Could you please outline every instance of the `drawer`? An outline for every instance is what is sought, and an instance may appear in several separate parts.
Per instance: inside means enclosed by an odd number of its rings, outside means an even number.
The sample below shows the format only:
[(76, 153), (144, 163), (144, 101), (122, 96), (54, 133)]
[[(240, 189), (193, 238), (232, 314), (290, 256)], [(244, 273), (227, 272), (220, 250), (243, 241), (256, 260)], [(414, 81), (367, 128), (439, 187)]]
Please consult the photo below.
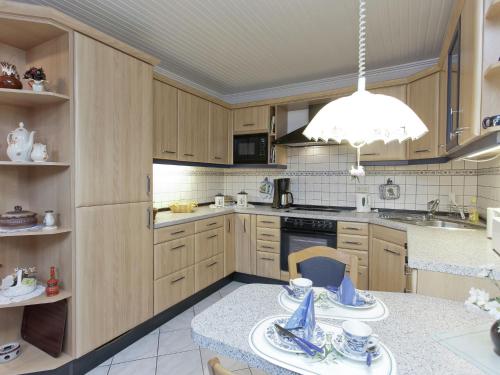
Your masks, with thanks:
[(372, 236), (379, 239), (384, 241), (393, 243), (400, 246), (405, 247), (407, 239), (406, 232), (389, 228), (383, 226), (375, 225), (371, 225), (371, 232)]
[(280, 242), (258, 240), (257, 243), (257, 248), (256, 246), (257, 251), (269, 252), (276, 253), (280, 254)]
[(195, 265), (195, 293), (203, 289), (219, 280), (223, 278), (224, 268), (224, 258), (222, 253), (216, 256), (200, 262)]
[(366, 223), (348, 222), (338, 222), (337, 231), (338, 234), (344, 234), (363, 235), (367, 236), (368, 234), (368, 224)]
[(280, 229), (262, 228), (257, 227), (257, 240), (272, 241), (280, 241)]
[(257, 227), (270, 228), (279, 229), (280, 227), (280, 217), (278, 216), (258, 215), (257, 216)]
[(156, 229), (154, 231), (154, 242), (155, 244), (179, 238), (188, 236), (194, 234), (195, 227), (194, 223), (185, 223), (187, 224), (182, 224)]
[(358, 257), (358, 266), (368, 266), (368, 253), (367, 251), (363, 251), (348, 249), (339, 248), (338, 251), (345, 254), (350, 255), (354, 255)]
[[(368, 267), (366, 266), (358, 266), (358, 281), (356, 287), (357, 289), (368, 290)], [(351, 274), (347, 267), (346, 272), (347, 274)]]
[(279, 280), (281, 275), (280, 270), (280, 254), (257, 251), (257, 255), (256, 270), (257, 276), (260, 276), (270, 278), (277, 279)]
[(219, 228), (195, 234), (195, 264), (201, 261), (212, 257), (224, 251), (224, 232), (223, 228)]
[(154, 245), (154, 274), (155, 280), (194, 264), (194, 252), (195, 248), (194, 243), (194, 237), (192, 234), (191, 236)]
[(224, 225), (224, 216), (222, 215), (202, 220), (199, 220), (195, 222), (195, 231), (196, 233), (221, 227)]
[(157, 314), (194, 294), (195, 276), (195, 266), (191, 266), (187, 268), (159, 279), (154, 282), (154, 314)]
[(337, 242), (337, 248), (344, 248), (364, 251), (368, 251), (368, 245), (369, 241), (367, 236), (363, 236), (351, 235), (342, 234), (338, 235)]

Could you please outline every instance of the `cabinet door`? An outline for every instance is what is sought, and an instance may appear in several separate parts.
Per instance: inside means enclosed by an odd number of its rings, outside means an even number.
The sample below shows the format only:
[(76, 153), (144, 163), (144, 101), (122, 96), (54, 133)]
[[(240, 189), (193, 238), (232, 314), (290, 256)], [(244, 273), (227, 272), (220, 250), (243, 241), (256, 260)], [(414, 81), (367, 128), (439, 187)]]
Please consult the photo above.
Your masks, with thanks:
[(235, 215), (231, 214), (232, 215), (225, 215), (224, 233), (225, 237), (224, 252), (224, 276), (227, 276), (232, 273), (235, 272), (236, 268), (235, 239)]
[(280, 255), (275, 253), (261, 252), (257, 252), (256, 269), (256, 274), (259, 276), (276, 279), (280, 280)]
[(76, 328), (77, 356), (82, 355), (106, 343), (153, 316), (153, 235), (151, 227), (150, 203), (132, 203), (125, 204), (76, 208), (76, 302)]
[(231, 112), (223, 107), (213, 103), (209, 103), (209, 155), (208, 162), (220, 164), (228, 164), (229, 162), (228, 158), (229, 146), (230, 129), (232, 123), (231, 118)]
[(372, 238), (370, 253), (369, 270), (369, 286), (371, 290), (398, 292), (404, 292), (405, 286), (405, 277), (404, 273), (405, 259), (406, 252), (404, 247), (375, 238)]
[(75, 33), (75, 132), (76, 153), (75, 158), (75, 200), (77, 207), (97, 205), (147, 201), (151, 200), (149, 189), (150, 184), (147, 180), (152, 173), (153, 83), (151, 66), (81, 34)]
[(177, 160), (178, 126), (178, 90), (160, 81), (154, 80), (154, 157), (160, 159)]
[(269, 131), (270, 119), (270, 111), (269, 106), (259, 106), (255, 107), (252, 107), (236, 109), (234, 111), (234, 134), (257, 133), (263, 133)]
[(439, 151), (439, 130), (438, 130), (440, 114), (439, 110), (440, 98), (439, 92), (440, 88), (439, 72), (420, 79), (413, 82), (408, 85), (408, 104), (420, 118), (428, 128), (428, 132), (422, 137), (416, 140), (410, 141), (410, 159), (421, 159), (438, 157)]
[(182, 91), (178, 91), (178, 125), (178, 160), (200, 162), (207, 162), (208, 156), (209, 112), (209, 105), (208, 101)]
[(236, 271), (239, 272), (250, 274), (252, 273), (251, 260), (251, 215), (247, 214), (235, 214), (234, 233), (236, 240), (235, 239), (236, 267)]
[[(396, 140), (385, 145), (383, 141), (377, 141), (365, 146), (361, 147), (361, 160), (366, 161), (397, 160), (407, 160), (407, 142), (400, 143)], [(406, 86), (403, 85), (386, 87), (370, 90), (369, 91), (375, 94), (381, 94), (394, 97), (406, 103)]]
[(195, 265), (195, 293), (205, 288), (219, 280), (223, 278), (224, 270), (224, 264), (223, 253), (216, 256), (200, 262)]

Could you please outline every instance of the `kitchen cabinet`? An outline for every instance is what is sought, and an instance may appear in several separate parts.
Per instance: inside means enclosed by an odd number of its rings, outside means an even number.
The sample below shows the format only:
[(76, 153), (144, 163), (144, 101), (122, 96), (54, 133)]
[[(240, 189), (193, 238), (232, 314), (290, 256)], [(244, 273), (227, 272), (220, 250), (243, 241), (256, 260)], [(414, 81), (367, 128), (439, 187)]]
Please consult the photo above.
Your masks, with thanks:
[(257, 251), (256, 273), (259, 276), (275, 279), (280, 279), (280, 255), (276, 253), (273, 253)]
[(205, 260), (200, 262), (195, 265), (195, 293), (205, 288), (219, 280), (223, 278), (224, 270), (224, 264), (223, 253), (216, 256)]
[(151, 200), (150, 194), (151, 185), (149, 180), (152, 173), (153, 93), (152, 66), (91, 38), (75, 33), (74, 43), (75, 59), (75, 92), (77, 99), (75, 105), (75, 200), (76, 207), (146, 201)]
[(241, 108), (233, 110), (234, 120), (234, 134), (238, 134), (265, 133), (269, 132), (270, 118), (270, 106), (256, 106), (254, 107)]
[(245, 214), (235, 214), (234, 233), (236, 240), (235, 239), (236, 253), (236, 271), (241, 273), (252, 274), (256, 274), (256, 243), (254, 247), (253, 243), (255, 235), (252, 236), (252, 216), (255, 221), (255, 215)]
[(219, 105), (213, 103), (209, 103), (209, 137), (208, 162), (218, 164), (231, 164), (233, 160), (229, 160), (229, 146), (232, 145), (232, 116), (231, 111)]
[(154, 273), (155, 279), (157, 279), (187, 267), (195, 263), (195, 240), (193, 235), (186, 237), (158, 244), (154, 246)]
[(178, 160), (194, 162), (206, 162), (208, 158), (209, 113), (209, 102), (206, 100), (185, 92), (178, 90)]
[(256, 275), (279, 280), (281, 278), (280, 255), (280, 226), (281, 222), (279, 216), (257, 215), (255, 219), (256, 231)]
[(157, 314), (187, 298), (194, 294), (195, 290), (195, 266), (191, 266), (161, 278), (155, 281), (154, 296), (154, 313)]
[[(407, 142), (400, 143), (397, 141), (390, 142), (386, 144), (382, 141), (377, 141), (362, 147), (360, 155), (362, 161), (372, 161), (395, 160), (407, 160)], [(370, 89), (369, 91), (375, 94), (381, 94), (394, 97), (406, 103), (406, 85), (399, 85), (395, 86), (392, 86), (374, 89)], [(367, 123), (369, 126), (369, 118)]]
[(178, 132), (178, 89), (168, 85), (158, 80), (154, 80), (154, 103), (153, 107), (154, 127), (154, 143), (153, 150), (154, 158), (160, 159), (177, 160)]
[(428, 128), (428, 132), (419, 139), (410, 141), (409, 148), (409, 159), (419, 159), (434, 158), (439, 155), (439, 137), (440, 103), (440, 73), (434, 73), (432, 75), (419, 79), (408, 84), (408, 104), (420, 118)]
[(145, 212), (152, 206), (149, 202), (135, 203), (76, 208), (76, 296), (76, 340), (78, 357), (100, 346), (122, 334), (153, 316), (153, 237), (150, 222)]
[[(358, 259), (358, 281), (356, 287), (360, 289), (368, 290), (369, 286), (368, 279), (369, 275), (369, 271), (368, 267), (370, 262), (369, 257), (369, 226), (367, 223), (349, 222), (345, 222), (339, 221), (337, 225), (337, 250), (341, 253), (351, 256), (356, 256)], [(346, 273), (349, 274), (350, 270), (348, 266), (346, 268)]]
[(195, 235), (195, 262), (197, 263), (208, 258), (210, 258), (224, 251), (224, 228), (219, 228), (217, 229), (209, 230)]
[(235, 219), (234, 214), (224, 215), (224, 276), (227, 276), (235, 272), (236, 268), (235, 239)]

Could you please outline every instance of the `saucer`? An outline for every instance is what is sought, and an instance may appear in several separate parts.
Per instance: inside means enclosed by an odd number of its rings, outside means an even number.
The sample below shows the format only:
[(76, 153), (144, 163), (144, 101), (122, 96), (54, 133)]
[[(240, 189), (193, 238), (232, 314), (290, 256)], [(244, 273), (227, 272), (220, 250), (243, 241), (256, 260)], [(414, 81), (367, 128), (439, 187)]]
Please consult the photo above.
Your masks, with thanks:
[[(277, 324), (284, 327), (288, 321), (288, 318), (280, 318), (271, 322), (267, 328), (266, 327), (265, 336), (269, 343), (276, 348), (287, 352), (294, 353), (305, 353), (292, 339), (279, 335), (276, 331), (274, 324)], [(317, 324), (316, 325), (313, 334), (313, 338), (309, 341), (315, 345), (321, 348), (325, 345), (326, 341), (326, 334), (324, 330)], [(301, 337), (300, 330), (291, 330), (295, 335)]]
[[(366, 362), (367, 353), (363, 353), (355, 354), (349, 351), (345, 347), (345, 342), (344, 337), (342, 333), (335, 336), (332, 342), (333, 346), (339, 353), (345, 357), (354, 361), (361, 362)], [(382, 354), (379, 346), (376, 352), (372, 353), (372, 362), (382, 357)]]
[(377, 301), (375, 297), (371, 294), (365, 291), (360, 290), (356, 290), (357, 294), (362, 296), (365, 300), (365, 304), (361, 305), (348, 305), (341, 303), (338, 299), (338, 295), (328, 290), (326, 290), (329, 300), (335, 304), (341, 306), (348, 308), (357, 309), (368, 309), (373, 308), (376, 304)]

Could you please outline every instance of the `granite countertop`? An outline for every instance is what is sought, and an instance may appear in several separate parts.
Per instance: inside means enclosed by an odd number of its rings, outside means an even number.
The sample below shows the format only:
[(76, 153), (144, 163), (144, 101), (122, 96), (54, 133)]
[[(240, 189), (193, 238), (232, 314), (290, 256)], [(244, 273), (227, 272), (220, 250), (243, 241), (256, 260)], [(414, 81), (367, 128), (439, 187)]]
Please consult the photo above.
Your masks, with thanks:
[[(393, 353), (397, 363), (399, 374), (482, 374), (478, 369), (437, 342), (434, 335), (468, 327), (492, 324), (492, 318), (487, 315), (468, 312), (464, 308), (463, 303), (412, 294), (372, 292), (386, 304), (390, 312), (388, 318), (382, 321), (369, 323), (374, 331)], [(294, 373), (265, 361), (252, 352), (248, 342), (248, 335), (254, 325), (263, 318), (277, 314), (289, 314), (278, 305), (277, 296), (281, 289), (278, 285), (249, 284), (239, 288), (195, 317), (191, 322), (193, 339), (201, 346), (215, 351), (221, 354), (247, 363), (252, 367), (257, 367), (272, 375), (290, 375)]]

